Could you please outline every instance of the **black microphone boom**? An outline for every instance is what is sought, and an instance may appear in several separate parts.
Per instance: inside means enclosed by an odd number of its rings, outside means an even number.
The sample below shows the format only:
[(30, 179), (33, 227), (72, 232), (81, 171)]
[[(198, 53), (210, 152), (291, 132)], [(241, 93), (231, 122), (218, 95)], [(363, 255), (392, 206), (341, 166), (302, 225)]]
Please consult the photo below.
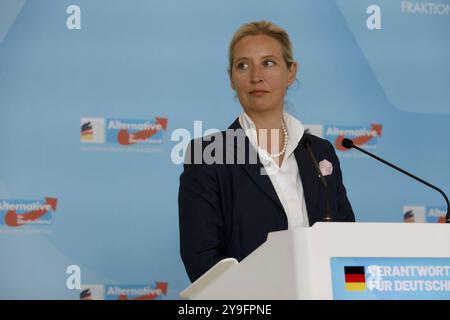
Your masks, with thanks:
[(322, 174), (320, 168), (316, 159), (313, 153), (310, 145), (311, 143), (309, 139), (305, 138), (304, 137), (302, 145), (307, 149), (311, 159), (318, 174), (323, 186), (324, 186), (325, 192), (326, 201), (325, 206), (325, 212), (323, 217), (323, 221), (325, 222), (329, 222), (333, 221), (331, 214), (330, 200), (329, 191), (328, 185), (326, 180)]
[(342, 146), (348, 149), (354, 148), (387, 165), (397, 170), (418, 181), (439, 192), (444, 198), (447, 204), (446, 223), (450, 223), (450, 209), (449, 211), (450, 206), (448, 198), (444, 192), (439, 188), (420, 178), (406, 171), (387, 161), (361, 148), (354, 144), (352, 140), (346, 138), (342, 140)]

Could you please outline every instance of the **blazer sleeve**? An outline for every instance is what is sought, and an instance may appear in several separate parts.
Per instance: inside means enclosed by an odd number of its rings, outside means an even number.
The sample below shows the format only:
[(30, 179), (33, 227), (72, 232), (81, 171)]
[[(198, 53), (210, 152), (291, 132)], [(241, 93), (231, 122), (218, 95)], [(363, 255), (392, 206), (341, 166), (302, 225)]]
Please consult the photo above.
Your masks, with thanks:
[(179, 209), (180, 249), (181, 257), (190, 280), (193, 282), (204, 273), (222, 259), (227, 257), (222, 254), (224, 245), (224, 221), (220, 206), (219, 188), (216, 173), (215, 165), (199, 164), (193, 164), (192, 150), (193, 142), (191, 142), (187, 148), (184, 169), (180, 177), (180, 183), (178, 199)]
[(336, 176), (337, 189), (338, 213), (339, 217), (339, 221), (348, 222), (355, 222), (355, 216), (351, 205), (348, 199), (346, 189), (343, 183), (342, 172), (341, 173), (340, 163), (333, 146), (328, 140), (325, 140), (328, 146), (331, 156), (333, 164), (333, 172)]

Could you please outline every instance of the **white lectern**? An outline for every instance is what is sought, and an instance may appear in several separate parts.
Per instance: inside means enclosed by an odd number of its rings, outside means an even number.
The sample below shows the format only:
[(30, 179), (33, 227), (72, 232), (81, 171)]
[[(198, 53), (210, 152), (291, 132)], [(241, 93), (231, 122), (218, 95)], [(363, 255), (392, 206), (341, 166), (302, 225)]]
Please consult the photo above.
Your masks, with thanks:
[[(266, 242), (239, 263), (218, 264), (181, 293), (182, 297), (192, 299), (337, 299), (337, 291), (344, 290), (338, 282), (352, 281), (352, 277), (340, 271), (333, 271), (332, 259), (371, 259), (375, 262), (375, 266), (369, 266), (374, 277), (362, 274), (362, 289), (372, 294), (371, 298), (423, 298), (433, 290), (437, 290), (441, 297), (450, 299), (450, 225), (442, 224), (410, 223), (317, 223), (312, 227), (270, 233)], [(384, 285), (377, 297), (376, 283)], [(406, 261), (404, 265), (396, 266), (391, 261)], [(380, 261), (384, 262), (385, 266), (380, 266)], [(384, 289), (386, 296), (380, 295)], [(438, 260), (437, 265), (433, 259)]]

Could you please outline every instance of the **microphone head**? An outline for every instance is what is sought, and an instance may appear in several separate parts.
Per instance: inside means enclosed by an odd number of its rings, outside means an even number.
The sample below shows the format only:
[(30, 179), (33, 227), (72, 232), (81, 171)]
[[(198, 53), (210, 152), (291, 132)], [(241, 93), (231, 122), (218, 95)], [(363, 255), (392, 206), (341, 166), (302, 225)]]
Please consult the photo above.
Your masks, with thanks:
[(347, 138), (344, 138), (342, 141), (341, 145), (347, 149), (351, 149), (354, 145), (353, 141)]

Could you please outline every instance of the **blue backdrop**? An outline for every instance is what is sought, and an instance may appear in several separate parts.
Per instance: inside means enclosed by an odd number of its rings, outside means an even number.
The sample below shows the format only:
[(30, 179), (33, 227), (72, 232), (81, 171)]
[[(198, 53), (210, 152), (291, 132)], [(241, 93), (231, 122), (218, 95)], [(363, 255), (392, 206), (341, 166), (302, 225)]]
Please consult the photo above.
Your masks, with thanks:
[[(408, 169), (448, 191), (450, 187), (450, 104), (450, 1), (350, 0), (335, 1), (297, 0), (269, 1), (147, 0), (120, 1), (106, 0), (0, 0), (0, 298), (33, 298), (78, 299), (81, 291), (68, 286), (67, 266), (76, 265), (81, 271), (82, 290), (89, 289), (93, 298), (115, 299), (126, 298), (176, 299), (189, 282), (179, 255), (177, 195), (182, 143), (210, 128), (226, 129), (242, 110), (230, 86), (226, 70), (228, 44), (237, 28), (244, 22), (267, 19), (289, 31), (299, 66), (298, 81), (290, 88), (287, 98), (287, 111), (297, 117), (314, 133), (334, 142), (343, 134), (360, 142), (363, 147)], [(439, 194), (360, 154), (338, 150), (347, 190), (359, 222), (403, 222), (404, 213), (410, 211), (418, 222), (436, 223), (444, 212), (445, 203)], [(202, 120), (201, 129), (194, 130), (194, 123)], [(183, 137), (177, 134), (177, 129), (185, 129)]]

